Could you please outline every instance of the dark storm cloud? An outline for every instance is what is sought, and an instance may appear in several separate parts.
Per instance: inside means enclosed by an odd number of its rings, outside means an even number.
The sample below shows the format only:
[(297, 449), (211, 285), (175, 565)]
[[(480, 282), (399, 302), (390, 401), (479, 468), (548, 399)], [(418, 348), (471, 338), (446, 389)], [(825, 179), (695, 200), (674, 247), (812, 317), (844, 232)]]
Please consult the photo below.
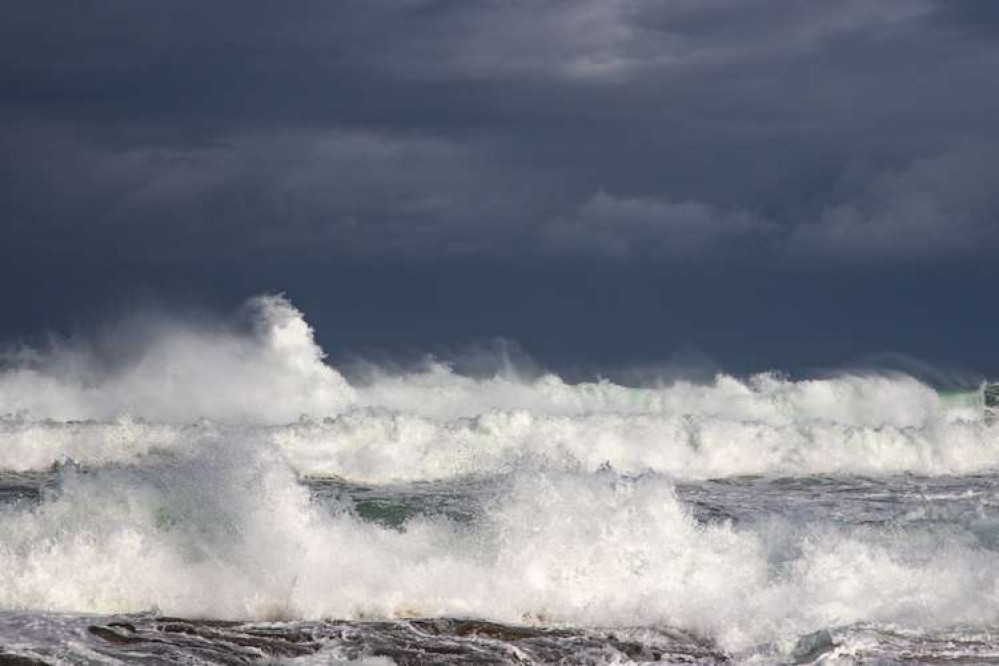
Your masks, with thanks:
[(553, 220), (544, 224), (539, 234), (545, 248), (554, 253), (578, 253), (590, 256), (623, 259), (639, 257), (654, 259), (676, 260), (691, 256), (698, 256), (708, 250), (718, 250), (727, 245), (729, 250), (745, 251), (749, 245), (767, 241), (769, 236), (777, 232), (777, 225), (745, 211), (725, 211), (697, 202), (678, 202), (656, 199), (622, 198), (599, 192), (580, 206), (572, 216)]
[(854, 195), (823, 210), (818, 218), (793, 228), (790, 239), (791, 249), (828, 257), (845, 256), (883, 258), (924, 258), (939, 255), (971, 256), (982, 251), (993, 257), (999, 240), (999, 152), (993, 144), (928, 158), (918, 159), (900, 171), (870, 174)]
[(992, 350), (999, 311), (987, 307), (999, 278), (999, 85), (999, 10), (992, 0), (529, 0), (301, 0), (295, 1), (10, 0), (0, 28), (0, 340), (50, 326), (65, 328), (144, 294), (224, 309), (253, 293), (283, 289), (308, 313), (331, 353), (367, 348), (416, 350), (503, 334), (549, 363), (604, 365), (643, 364), (691, 343), (728, 368), (813, 367), (887, 350), (999, 369)]
[(801, 3), (786, 0), (466, 2), (414, 0), (394, 2), (288, 3), (14, 2), (0, 31), (3, 209), (9, 233), (40, 244), (115, 238), (140, 250), (153, 237), (188, 257), (222, 237), (247, 252), (286, 248), (322, 254), (433, 256), (470, 253), (521, 258), (571, 256), (675, 262), (712, 256), (763, 262), (804, 253), (828, 260), (994, 257), (999, 152), (979, 146), (999, 142), (999, 89), (992, 84), (999, 46), (990, 36), (997, 19), (990, 3), (902, 0)]

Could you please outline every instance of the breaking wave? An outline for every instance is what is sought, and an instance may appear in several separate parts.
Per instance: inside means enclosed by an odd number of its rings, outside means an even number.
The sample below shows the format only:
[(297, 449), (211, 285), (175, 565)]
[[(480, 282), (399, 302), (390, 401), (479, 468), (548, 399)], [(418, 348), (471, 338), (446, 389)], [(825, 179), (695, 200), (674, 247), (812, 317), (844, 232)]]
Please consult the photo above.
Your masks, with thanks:
[(281, 296), (262, 296), (247, 303), (248, 327), (164, 323), (129, 344), (125, 360), (103, 364), (90, 349), (65, 345), (8, 355), (0, 384), (0, 448), (0, 469), (39, 470), (69, 459), (88, 466), (131, 461), (153, 452), (186, 451), (207, 433), (263, 438), (277, 445), (298, 472), (311, 475), (336, 475), (369, 482), (432, 479), (512, 470), (528, 459), (568, 469), (593, 470), (608, 466), (626, 473), (653, 471), (680, 479), (752, 474), (889, 473), (954, 474), (999, 467), (999, 426), (985, 418), (981, 395), (973, 392), (947, 400), (926, 384), (903, 374), (855, 374), (796, 381), (769, 372), (742, 379), (720, 373), (709, 383), (678, 381), (643, 387), (624, 386), (607, 380), (570, 383), (551, 373), (525, 378), (510, 370), (490, 377), (463, 376), (439, 361), (407, 374), (376, 370), (352, 382), (327, 361), (303, 315)]
[[(621, 628), (677, 627), (705, 636), (733, 654), (791, 654), (797, 638), (822, 629), (859, 637), (900, 626), (926, 636), (955, 627), (989, 628), (999, 623), (999, 512), (993, 476), (949, 478), (999, 469), (999, 427), (986, 408), (981, 390), (947, 396), (906, 374), (852, 374), (797, 381), (772, 373), (743, 378), (720, 374), (708, 383), (678, 381), (635, 387), (602, 380), (572, 384), (553, 374), (466, 376), (437, 361), (411, 372), (376, 370), (354, 378), (329, 363), (304, 318), (283, 296), (264, 296), (248, 303), (244, 325), (162, 323), (130, 339), (93, 346), (66, 343), (6, 354), (0, 377), (0, 550), (0, 607), (6, 612), (166, 613), (199, 618), (282, 619), (351, 619), (424, 616), (475, 617), (510, 623)], [(842, 479), (893, 474), (922, 474), (944, 485), (931, 502), (917, 477), (858, 494)], [(805, 499), (792, 499), (782, 477), (797, 477)]]
[(553, 471), (524, 471), (506, 479), (471, 522), (438, 515), (414, 516), (397, 528), (360, 520), (349, 503), (317, 504), (270, 446), (205, 439), (197, 456), (143, 467), (64, 472), (60, 483), (34, 508), (5, 509), (0, 515), (0, 607), (117, 614), (148, 609), (193, 617), (277, 619), (424, 616), (473, 616), (518, 623), (569, 623), (585, 626), (678, 626), (715, 637), (725, 649), (739, 650), (826, 627), (861, 622), (893, 622), (913, 626), (985, 625), (999, 621), (999, 554), (962, 539), (930, 539), (926, 530), (881, 530), (825, 524), (696, 522), (676, 495), (672, 483), (657, 474), (627, 478), (610, 471), (588, 474)]

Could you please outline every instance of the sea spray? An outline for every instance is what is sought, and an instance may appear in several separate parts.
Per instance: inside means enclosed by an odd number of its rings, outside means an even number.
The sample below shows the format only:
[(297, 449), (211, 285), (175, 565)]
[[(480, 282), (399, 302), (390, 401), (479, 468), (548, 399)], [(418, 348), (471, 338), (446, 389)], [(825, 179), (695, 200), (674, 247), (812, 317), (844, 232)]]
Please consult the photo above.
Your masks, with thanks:
[(6, 608), (117, 613), (151, 609), (193, 617), (303, 620), (410, 616), (481, 617), (503, 622), (605, 627), (676, 626), (711, 638), (733, 651), (828, 627), (861, 622), (885, 622), (927, 629), (997, 622), (999, 554), (973, 539), (938, 541), (920, 525), (887, 531), (832, 523), (698, 521), (677, 495), (671, 481), (655, 474), (627, 477), (608, 470), (591, 473), (533, 469), (511, 475), (498, 493), (482, 502), (470, 523), (434, 513), (413, 515), (397, 528), (365, 521), (347, 503), (318, 504), (276, 453), (265, 445), (213, 441), (191, 457), (130, 468), (61, 471), (60, 485), (35, 506), (6, 509), (0, 517), (0, 603)]
[[(741, 660), (812, 659), (933, 646), (934, 654), (987, 656), (990, 640), (978, 639), (999, 621), (999, 486), (999, 425), (979, 408), (983, 401), (943, 399), (928, 385), (906, 375), (862, 373), (794, 380), (776, 373), (629, 387), (606, 380), (571, 383), (553, 374), (466, 376), (437, 361), (411, 372), (375, 372), (352, 382), (326, 359), (303, 316), (280, 296), (252, 300), (243, 327), (169, 323), (134, 341), (125, 359), (106, 365), (72, 344), (10, 358), (0, 374), (0, 605), (11, 623), (35, 626), (41, 613), (140, 613), (128, 626), (149, 626), (151, 646), (171, 629), (160, 613), (205, 620), (278, 621), (290, 637), (304, 626), (341, 653), (345, 625), (365, 634), (371, 645), (415, 633), (434, 646), (430, 624), (406, 624), (401, 617), (473, 618), (533, 628), (518, 635), (569, 649), (584, 637), (611, 661), (629, 653), (619, 636), (644, 636), (640, 654), (665, 636), (683, 636), (682, 645), (709, 660), (720, 650)], [(478, 628), (504, 636), (495, 649), (515, 651), (516, 629)], [(441, 620), (450, 632), (475, 626)], [(211, 635), (211, 624), (186, 629)]]

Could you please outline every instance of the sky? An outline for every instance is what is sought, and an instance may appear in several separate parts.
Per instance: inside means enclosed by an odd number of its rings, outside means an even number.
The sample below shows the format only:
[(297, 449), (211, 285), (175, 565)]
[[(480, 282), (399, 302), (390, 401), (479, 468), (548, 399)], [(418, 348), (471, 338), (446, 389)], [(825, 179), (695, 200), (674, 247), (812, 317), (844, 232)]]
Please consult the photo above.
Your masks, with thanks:
[(6, 0), (0, 38), (0, 340), (28, 340), (51, 331), (66, 334), (139, 305), (228, 313), (256, 292), (283, 292), (306, 313), (331, 355), (402, 356), (508, 342), (547, 366), (583, 372), (612, 368), (705, 366), (748, 372), (773, 368), (808, 373), (886, 358), (907, 358), (999, 376), (994, 340), (999, 329), (999, 4), (989, 0), (397, 0), (294, 1)]

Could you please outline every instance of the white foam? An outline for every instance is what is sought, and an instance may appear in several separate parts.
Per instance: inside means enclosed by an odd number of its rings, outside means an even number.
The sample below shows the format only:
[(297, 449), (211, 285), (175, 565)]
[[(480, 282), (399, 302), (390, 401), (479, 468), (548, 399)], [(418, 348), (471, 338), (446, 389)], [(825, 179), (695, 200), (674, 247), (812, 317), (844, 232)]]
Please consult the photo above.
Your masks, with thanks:
[(845, 473), (874, 474), (910, 472), (931, 475), (973, 472), (999, 468), (999, 424), (941, 418), (922, 427), (856, 426), (825, 420), (808, 420), (784, 425), (697, 414), (618, 414), (552, 415), (521, 411), (493, 411), (471, 419), (443, 422), (411, 414), (358, 411), (320, 422), (308, 422), (270, 429), (268, 434), (300, 472), (313, 475), (336, 475), (363, 482), (409, 481), (498, 472), (518, 467), (526, 460), (541, 460), (548, 466), (595, 471), (607, 465), (627, 474), (653, 471), (679, 478), (705, 478), (751, 474), (784, 475)]
[(781, 425), (821, 419), (849, 425), (923, 426), (943, 413), (968, 412), (954, 407), (944, 409), (935, 391), (908, 376), (847, 375), (823, 380), (791, 381), (772, 374), (760, 374), (743, 381), (721, 373), (709, 384), (682, 382), (646, 388), (625, 387), (606, 380), (571, 384), (552, 374), (524, 380), (509, 372), (485, 379), (462, 376), (441, 363), (430, 363), (421, 371), (399, 374), (375, 371), (363, 386), (351, 386), (326, 359), (302, 314), (281, 296), (262, 296), (249, 300), (250, 330), (159, 321), (140, 336), (112, 335), (97, 346), (110, 351), (114, 363), (100, 363), (87, 348), (63, 343), (47, 350), (24, 350), (8, 359), (8, 369), (0, 374), (0, 413), (22, 413), (30, 418), (111, 420), (124, 416), (185, 424), (204, 418), (228, 422), (267, 424), (291, 423), (304, 413), (314, 417), (335, 416), (355, 407), (383, 408), (445, 421), (496, 410), (527, 410), (537, 414), (566, 415), (601, 413), (682, 415), (692, 414)]
[[(482, 379), (460, 376), (442, 364), (431, 364), (422, 372), (404, 375), (376, 375), (371, 385), (359, 390), (357, 403), (442, 419), (467, 417), (493, 410), (526, 410), (536, 413), (558, 415), (602, 413), (639, 414), (693, 414), (763, 422), (774, 425), (810, 420), (827, 420), (853, 425), (921, 426), (943, 409), (935, 391), (908, 376), (849, 375), (823, 380), (790, 381), (772, 373), (757, 374), (744, 381), (719, 373), (711, 383), (699, 384), (683, 381), (652, 387), (621, 386), (607, 380), (569, 384), (552, 373), (531, 381), (508, 375)], [(969, 417), (969, 409), (959, 413)], [(960, 410), (950, 409), (952, 415)]]
[[(943, 401), (930, 387), (905, 375), (853, 375), (798, 381), (767, 373), (743, 379), (721, 374), (707, 384), (680, 382), (635, 388), (604, 380), (572, 384), (554, 375), (468, 378), (437, 362), (411, 373), (376, 372), (353, 386), (328, 362), (301, 313), (279, 296), (250, 301), (250, 328), (164, 323), (130, 343), (112, 363), (71, 343), (12, 356), (0, 378), (0, 450), (0, 470), (40, 470), (69, 459), (82, 464), (61, 470), (62, 485), (38, 506), (0, 506), (0, 608), (111, 613), (157, 609), (175, 615), (264, 619), (468, 614), (508, 622), (570, 623), (589, 626), (677, 626), (710, 635), (734, 651), (769, 642), (789, 651), (793, 636), (861, 621), (931, 629), (963, 623), (987, 628), (999, 621), (999, 555), (970, 538), (955, 540), (912, 526), (889, 531), (787, 521), (699, 526), (672, 492), (671, 480), (755, 474), (962, 474), (999, 469), (999, 423), (984, 418), (978, 400)], [(366, 483), (428, 480), (505, 473), (511, 484), (471, 524), (438, 517), (412, 518), (399, 531), (360, 520), (348, 510), (315, 505), (297, 479), (301, 474), (334, 475)], [(947, 536), (960, 532), (960, 515), (948, 519)], [(116, 351), (114, 335), (100, 347)]]
[(132, 463), (145, 456), (162, 451), (178, 452), (184, 450), (196, 440), (200, 432), (211, 430), (210, 424), (179, 426), (138, 421), (128, 417), (122, 417), (110, 422), (81, 422), (37, 421), (19, 417), (0, 418), (0, 469), (16, 471), (39, 471), (49, 468), (55, 463), (73, 461), (92, 466)]
[(220, 434), (234, 440), (251, 438), (275, 444), (298, 473), (316, 476), (337, 476), (363, 483), (432, 480), (504, 472), (534, 463), (562, 469), (593, 471), (609, 466), (623, 473), (657, 472), (677, 479), (701, 479), (752, 474), (792, 476), (810, 474), (964, 474), (999, 469), (999, 423), (941, 419), (922, 427), (853, 426), (820, 419), (780, 425), (700, 415), (624, 414), (547, 415), (524, 411), (493, 411), (474, 418), (443, 421), (406, 413), (358, 409), (332, 419), (308, 420), (281, 426), (237, 426), (204, 422), (184, 426), (149, 422), (123, 417), (110, 422), (62, 422), (12, 418), (0, 419), (0, 469), (19, 471), (43, 470), (62, 460), (93, 467), (111, 464), (141, 464), (147, 456), (160, 453), (183, 454), (197, 448), (207, 434)]
[(110, 469), (87, 473), (68, 473), (61, 492), (35, 509), (6, 509), (0, 516), (0, 607), (109, 613), (158, 608), (161, 612), (191, 616), (255, 618), (352, 618), (421, 615), (477, 616), (510, 622), (571, 623), (584, 626), (678, 626), (715, 637), (728, 649), (743, 650), (761, 642), (780, 641), (823, 627), (867, 621), (931, 628), (965, 623), (984, 627), (999, 620), (999, 554), (912, 531), (881, 531), (772, 523), (743, 527), (696, 524), (663, 477), (623, 478), (613, 473), (528, 472), (515, 476), (512, 485), (474, 523), (455, 523), (443, 518), (413, 518), (399, 531), (360, 521), (347, 512), (329, 513), (312, 503), (291, 472), (267, 446), (206, 442), (197, 456), (143, 470)]
[(112, 334), (97, 347), (121, 354), (110, 363), (81, 345), (64, 344), (19, 354), (0, 375), (0, 414), (14, 414), (0, 419), (0, 469), (35, 470), (69, 458), (88, 465), (133, 462), (155, 450), (184, 451), (207, 430), (246, 430), (277, 443), (300, 473), (343, 476), (368, 482), (443, 478), (511, 469), (526, 459), (543, 459), (547, 464), (591, 470), (607, 465), (624, 472), (654, 471), (678, 477), (816, 473), (965, 473), (999, 467), (998, 426), (984, 419), (978, 401), (942, 400), (933, 389), (906, 375), (854, 375), (796, 381), (765, 373), (741, 380), (723, 373), (707, 384), (681, 382), (645, 387), (622, 386), (606, 380), (571, 384), (552, 374), (524, 379), (511, 370), (486, 379), (463, 376), (437, 362), (409, 374), (374, 370), (362, 384), (351, 385), (326, 359), (303, 315), (281, 296), (263, 296), (248, 302), (249, 328), (158, 322), (140, 335)]
[(230, 422), (268, 423), (294, 421), (301, 413), (336, 413), (352, 401), (352, 390), (339, 372), (322, 362), (325, 356), (300, 312), (281, 296), (261, 296), (250, 300), (245, 308), (251, 320), (250, 331), (161, 321), (143, 331), (138, 340), (114, 337), (100, 343), (125, 358), (114, 358), (108, 370), (88, 348), (63, 344), (44, 351), (22, 351), (10, 361), (11, 367), (0, 375), (0, 413), (20, 413), (31, 418), (111, 420), (125, 415), (167, 422), (187, 423), (206, 418)]

